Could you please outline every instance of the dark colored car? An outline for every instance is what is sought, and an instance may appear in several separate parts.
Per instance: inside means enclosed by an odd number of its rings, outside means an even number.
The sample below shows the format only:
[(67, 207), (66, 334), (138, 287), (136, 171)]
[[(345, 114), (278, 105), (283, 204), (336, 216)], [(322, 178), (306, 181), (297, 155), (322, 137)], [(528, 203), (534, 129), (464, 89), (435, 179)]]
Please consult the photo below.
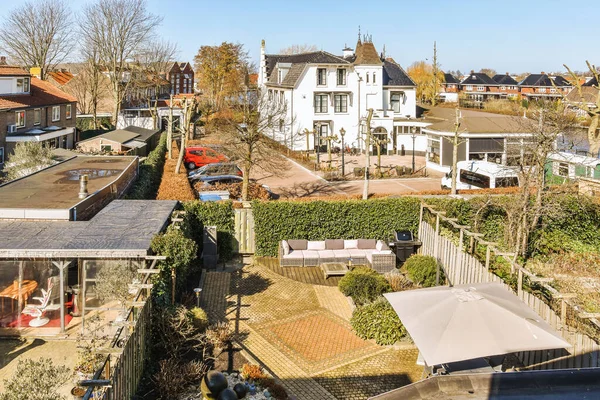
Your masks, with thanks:
[(232, 175), (236, 175), (242, 177), (243, 174), (239, 167), (233, 163), (211, 163), (213, 164), (208, 164), (190, 172), (189, 171), (188, 178), (193, 182), (198, 180), (204, 176), (215, 176)]
[(220, 183), (227, 184), (238, 183), (242, 183), (243, 178), (237, 175), (221, 175), (217, 176), (201, 176), (194, 180), (203, 183), (203, 186), (208, 187)]

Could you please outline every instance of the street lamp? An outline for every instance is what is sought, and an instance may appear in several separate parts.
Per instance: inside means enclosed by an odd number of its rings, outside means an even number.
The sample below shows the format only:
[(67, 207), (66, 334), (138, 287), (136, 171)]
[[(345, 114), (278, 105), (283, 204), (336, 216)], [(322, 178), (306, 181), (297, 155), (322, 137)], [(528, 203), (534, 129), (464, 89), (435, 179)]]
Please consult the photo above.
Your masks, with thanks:
[(194, 288), (195, 295), (196, 295), (197, 305), (198, 309), (200, 306), (200, 295), (202, 291), (202, 288)]
[(320, 154), (321, 140), (321, 136), (320, 125), (317, 125), (314, 130), (315, 134), (316, 151), (316, 155), (317, 169), (318, 171), (320, 168)]
[(416, 131), (416, 127), (413, 126), (411, 130), (412, 134), (411, 136), (412, 138), (412, 174), (416, 173), (415, 172), (415, 147)]
[(342, 177), (345, 177), (345, 168), (344, 155), (345, 151), (344, 142), (344, 137), (346, 132), (344, 128), (342, 127), (340, 130), (341, 139), (342, 155)]

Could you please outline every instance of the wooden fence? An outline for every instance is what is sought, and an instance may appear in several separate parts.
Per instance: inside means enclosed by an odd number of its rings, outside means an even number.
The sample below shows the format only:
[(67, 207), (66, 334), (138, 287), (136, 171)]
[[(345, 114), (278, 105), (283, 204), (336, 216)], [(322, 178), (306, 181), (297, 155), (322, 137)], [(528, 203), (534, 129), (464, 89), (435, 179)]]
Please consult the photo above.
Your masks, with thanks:
[[(566, 325), (560, 315), (556, 313), (544, 301), (533, 294), (520, 290), (516, 295), (539, 315), (568, 342), (574, 347), (569, 349), (570, 355), (562, 349), (538, 351), (521, 352), (517, 354), (527, 369), (548, 369), (571, 368), (600, 367), (600, 346), (588, 336), (578, 332), (573, 328)], [(490, 282), (498, 282), (509, 291), (514, 292), (501, 278), (489, 271), (489, 252), (485, 264), (463, 250), (461, 239), (458, 245), (440, 234), (426, 221), (421, 220), (419, 228), (419, 238), (423, 244), (420, 249), (421, 254), (436, 257), (449, 282), (454, 285)]]
[(255, 249), (254, 220), (252, 210), (251, 208), (234, 209), (234, 252), (241, 254), (255, 254)]

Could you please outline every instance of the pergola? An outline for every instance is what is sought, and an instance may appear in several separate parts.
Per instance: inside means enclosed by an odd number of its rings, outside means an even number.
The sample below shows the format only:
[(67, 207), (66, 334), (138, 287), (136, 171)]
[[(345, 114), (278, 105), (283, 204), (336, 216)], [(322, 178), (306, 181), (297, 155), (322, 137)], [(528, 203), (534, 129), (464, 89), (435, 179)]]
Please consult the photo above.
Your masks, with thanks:
[[(68, 266), (74, 261), (83, 263), (82, 274), (78, 274), (78, 282), (85, 294), (87, 264), (93, 260), (111, 261), (122, 260), (133, 260), (141, 263), (158, 258), (151, 255), (150, 246), (153, 237), (165, 229), (178, 201), (122, 200), (114, 200), (88, 221), (43, 221), (21, 220), (0, 220), (0, 276), (15, 277), (10, 281), (14, 286), (12, 298), (18, 302), (17, 312), (21, 311), (24, 302), (34, 293), (24, 293), (27, 289), (23, 283), (23, 267), (26, 262), (38, 261), (49, 262), (58, 269), (60, 286), (60, 331), (65, 333), (65, 276)], [(30, 284), (33, 289), (42, 287), (42, 281)], [(0, 298), (9, 287), (3, 291), (0, 285)], [(7, 278), (4, 278), (4, 284), (0, 279), (0, 284), (6, 286)], [(82, 309), (85, 314), (85, 300)], [(18, 271), (14, 271), (16, 263)]]

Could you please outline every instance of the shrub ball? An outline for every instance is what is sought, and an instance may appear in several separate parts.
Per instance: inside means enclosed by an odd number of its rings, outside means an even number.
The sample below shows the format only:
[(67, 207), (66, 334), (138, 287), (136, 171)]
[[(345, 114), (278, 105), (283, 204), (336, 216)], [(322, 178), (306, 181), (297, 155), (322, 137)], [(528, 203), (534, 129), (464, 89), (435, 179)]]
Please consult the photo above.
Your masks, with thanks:
[(242, 399), (246, 396), (247, 392), (247, 389), (245, 385), (241, 383), (236, 383), (238, 384), (234, 385), (233, 389), (236, 394), (238, 399)]
[(202, 394), (206, 397), (211, 398), (215, 398), (221, 392), (228, 387), (228, 383), (226, 377), (221, 373), (217, 371), (209, 371), (206, 375), (202, 381), (201, 388)]
[(226, 388), (220, 392), (217, 398), (217, 400), (238, 400), (238, 396), (234, 390), (229, 388)]

